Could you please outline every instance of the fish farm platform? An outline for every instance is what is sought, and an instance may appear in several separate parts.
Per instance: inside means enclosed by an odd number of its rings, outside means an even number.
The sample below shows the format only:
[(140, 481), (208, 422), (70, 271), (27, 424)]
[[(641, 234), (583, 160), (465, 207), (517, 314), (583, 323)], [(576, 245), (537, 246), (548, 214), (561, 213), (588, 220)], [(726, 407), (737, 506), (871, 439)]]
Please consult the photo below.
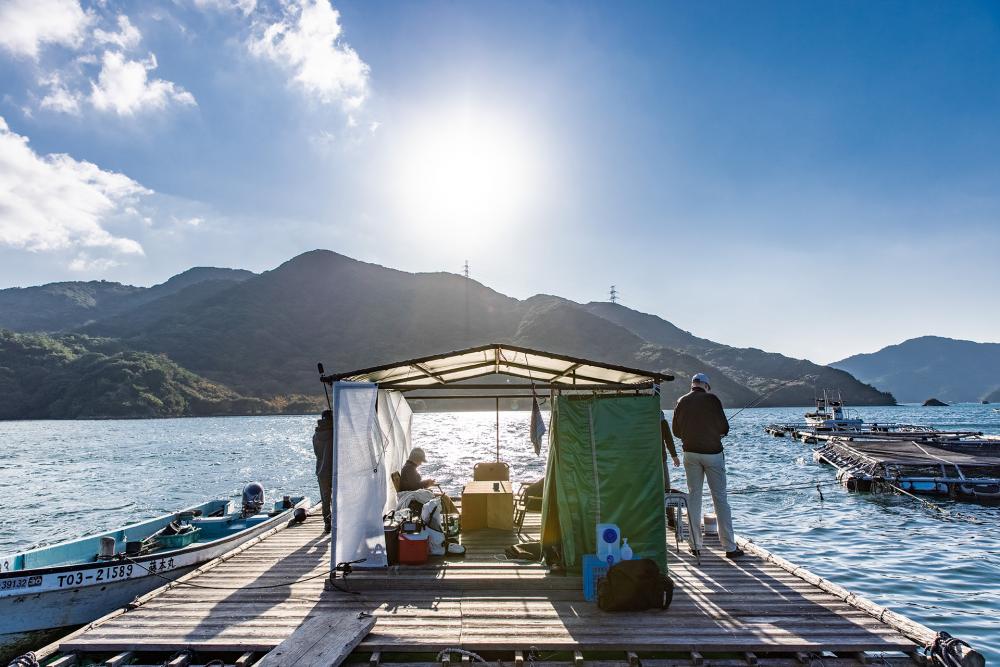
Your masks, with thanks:
[[(683, 553), (668, 547), (669, 573), (677, 587), (669, 610), (607, 613), (583, 598), (581, 577), (550, 574), (545, 566), (506, 561), (503, 548), (517, 541), (511, 531), (487, 530), (464, 533), (465, 559), (414, 567), (398, 566), (376, 571), (356, 570), (338, 583), (350, 591), (324, 590), (324, 576), (290, 586), (279, 584), (329, 572), (330, 544), (315, 513), (305, 523), (277, 529), (136, 600), (129, 608), (114, 612), (37, 652), (42, 665), (96, 664), (251, 665), (288, 638), (308, 619), (374, 615), (376, 623), (347, 660), (354, 663), (434, 666), (468, 662), (457, 650), (473, 651), (492, 662), (520, 667), (526, 662), (553, 667), (665, 666), (699, 664), (736, 665), (863, 664), (932, 664), (921, 650), (934, 639), (934, 631), (855, 595), (741, 539), (747, 557), (734, 562), (725, 558), (717, 541), (706, 543), (699, 565), (682, 545)], [(525, 532), (539, 532), (540, 515), (528, 514)], [(966, 650), (973, 660), (964, 664), (981, 664), (979, 654)]]

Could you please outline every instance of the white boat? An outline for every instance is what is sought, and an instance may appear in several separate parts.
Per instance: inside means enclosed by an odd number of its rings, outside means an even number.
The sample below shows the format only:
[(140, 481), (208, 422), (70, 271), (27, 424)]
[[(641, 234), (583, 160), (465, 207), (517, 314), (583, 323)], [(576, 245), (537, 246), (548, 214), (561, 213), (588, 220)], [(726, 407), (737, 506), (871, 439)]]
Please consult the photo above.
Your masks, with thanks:
[(849, 415), (845, 410), (843, 400), (839, 391), (834, 399), (832, 391), (824, 390), (822, 398), (815, 398), (816, 411), (805, 413), (805, 419), (808, 427), (817, 431), (860, 431), (864, 426), (864, 420), (855, 415)]
[(231, 500), (214, 500), (153, 519), (83, 538), (0, 557), (0, 654), (19, 644), (32, 641), (35, 633), (87, 623), (131, 602), (136, 598), (237, 547), (283, 522), (304, 518), (304, 511), (309, 505), (308, 498), (287, 496), (275, 503), (269, 512), (264, 509), (263, 487), (251, 483), (244, 490), (242, 507), (236, 508)]

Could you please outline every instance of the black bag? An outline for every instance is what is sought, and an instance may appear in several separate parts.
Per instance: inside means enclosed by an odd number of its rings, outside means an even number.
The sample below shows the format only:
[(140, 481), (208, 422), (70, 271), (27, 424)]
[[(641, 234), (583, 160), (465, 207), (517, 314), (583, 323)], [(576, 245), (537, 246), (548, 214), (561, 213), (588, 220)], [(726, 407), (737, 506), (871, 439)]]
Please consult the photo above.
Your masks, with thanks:
[(605, 578), (600, 581), (598, 587), (598, 604), (601, 609), (607, 611), (639, 611), (652, 608), (667, 609), (672, 601), (674, 585), (672, 580), (661, 573), (656, 563), (649, 559), (620, 561), (610, 568)]

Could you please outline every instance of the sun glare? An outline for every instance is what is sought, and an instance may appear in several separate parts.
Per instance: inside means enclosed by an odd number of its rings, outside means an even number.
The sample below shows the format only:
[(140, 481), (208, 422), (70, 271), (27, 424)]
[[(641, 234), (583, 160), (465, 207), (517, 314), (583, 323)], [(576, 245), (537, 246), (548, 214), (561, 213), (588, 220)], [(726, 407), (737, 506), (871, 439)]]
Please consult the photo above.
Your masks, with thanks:
[(523, 222), (538, 192), (540, 175), (539, 144), (516, 119), (494, 112), (465, 108), (457, 112), (429, 114), (410, 125), (394, 161), (399, 169), (396, 178), (402, 214), (413, 234), (456, 245), (489, 243), (490, 234), (512, 230)]

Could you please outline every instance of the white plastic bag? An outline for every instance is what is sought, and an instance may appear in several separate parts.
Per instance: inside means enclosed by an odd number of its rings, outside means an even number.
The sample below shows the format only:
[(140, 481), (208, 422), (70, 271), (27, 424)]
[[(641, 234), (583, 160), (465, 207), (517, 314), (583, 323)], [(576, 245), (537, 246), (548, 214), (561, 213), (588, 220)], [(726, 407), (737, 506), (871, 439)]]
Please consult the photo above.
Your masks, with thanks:
[(441, 501), (440, 497), (434, 497), (423, 505), (421, 512), (421, 518), (426, 526), (436, 531), (443, 531)]
[(429, 555), (440, 556), (445, 555), (446, 551), (445, 544), (445, 537), (443, 533), (439, 531), (428, 528), (425, 531), (428, 537), (428, 551)]

